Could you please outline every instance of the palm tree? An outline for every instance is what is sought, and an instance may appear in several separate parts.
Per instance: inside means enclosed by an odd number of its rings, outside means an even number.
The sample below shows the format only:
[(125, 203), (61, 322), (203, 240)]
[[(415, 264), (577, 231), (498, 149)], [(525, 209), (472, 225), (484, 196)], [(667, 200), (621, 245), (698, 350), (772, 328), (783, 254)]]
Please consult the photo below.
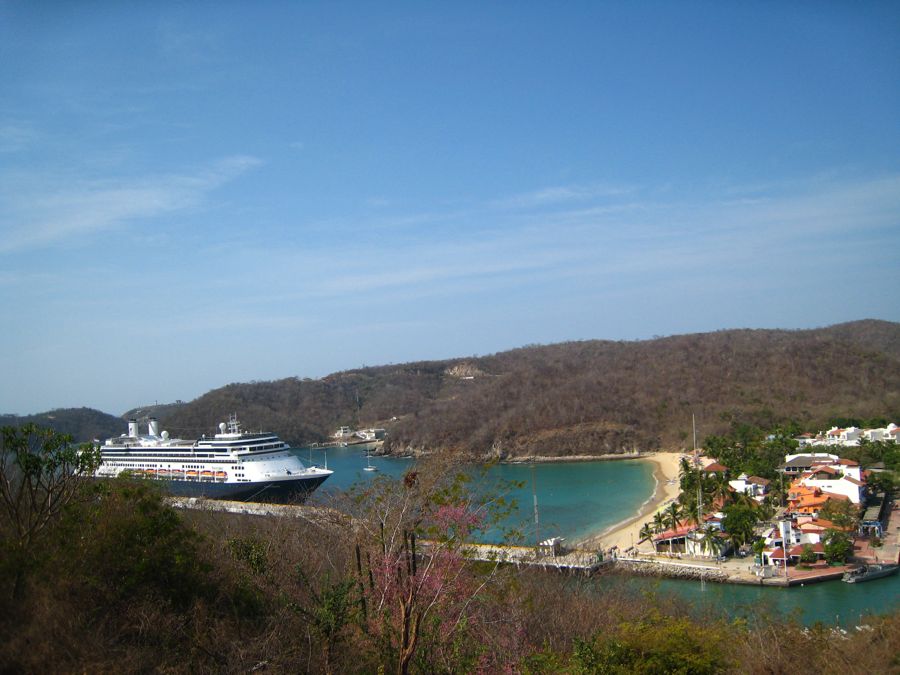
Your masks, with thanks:
[[(654, 532), (658, 534), (664, 531), (666, 526), (665, 518), (662, 513), (658, 511), (654, 514), (653, 518), (653, 522)], [(658, 548), (654, 542), (654, 550), (658, 553)]]
[(682, 521), (682, 513), (677, 502), (672, 502), (667, 508), (665, 513), (670, 525), (673, 530), (678, 528)]
[[(664, 518), (667, 522), (668, 526), (675, 532), (681, 523), (681, 511), (677, 502), (672, 502), (665, 511)], [(673, 552), (674, 536), (669, 539), (669, 543), (670, 554)]]
[(654, 514), (653, 519), (654, 533), (658, 534), (664, 531), (666, 526), (666, 521), (663, 513), (658, 511)]
[(653, 530), (650, 524), (645, 522), (642, 527), (639, 533), (639, 544), (644, 541), (652, 538), (653, 534)]
[(714, 500), (721, 499), (723, 508), (732, 498), (732, 493), (727, 479), (724, 474), (714, 474), (711, 478), (711, 495)]
[(690, 465), (686, 457), (680, 460), (679, 477), (679, 482), (682, 492), (692, 492), (695, 490), (698, 477), (698, 472), (693, 468)]
[(719, 529), (709, 525), (702, 529), (700, 543), (701, 551), (705, 553), (714, 550), (718, 550), (719, 546)]
[(681, 512), (684, 523), (692, 523), (699, 526), (701, 524), (696, 496), (682, 493), (681, 498)]

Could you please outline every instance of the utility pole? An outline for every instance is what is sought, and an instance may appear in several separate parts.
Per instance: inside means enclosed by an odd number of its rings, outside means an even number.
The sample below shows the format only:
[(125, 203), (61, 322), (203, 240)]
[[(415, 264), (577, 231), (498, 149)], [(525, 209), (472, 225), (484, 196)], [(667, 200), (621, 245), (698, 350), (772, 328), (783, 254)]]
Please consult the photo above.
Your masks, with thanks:
[[(696, 469), (698, 473), (697, 478), (697, 531), (700, 536), (704, 536), (702, 527), (703, 521), (702, 490), (702, 475), (699, 470), (699, 458), (697, 450), (696, 422), (694, 413), (692, 412), (693, 451)], [(701, 592), (705, 592), (705, 578), (701, 575)]]
[(532, 463), (531, 470), (532, 476), (533, 506), (535, 529), (536, 552), (539, 557), (540, 554), (539, 518), (537, 495), (536, 490), (535, 468), (533, 460)]

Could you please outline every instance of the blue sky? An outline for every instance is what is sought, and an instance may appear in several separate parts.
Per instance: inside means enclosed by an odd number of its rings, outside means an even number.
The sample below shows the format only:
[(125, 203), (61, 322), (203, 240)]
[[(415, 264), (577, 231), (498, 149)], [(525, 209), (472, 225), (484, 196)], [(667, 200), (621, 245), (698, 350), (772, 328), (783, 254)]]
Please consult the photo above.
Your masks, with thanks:
[(861, 318), (900, 319), (900, 5), (896, 3), (352, 3), (0, 2), (0, 301), (5, 321), (0, 336), (0, 412), (27, 413), (82, 404), (115, 413), (153, 401), (189, 400), (226, 383), (324, 374), (360, 366), (491, 353), (523, 345), (585, 339), (631, 339), (735, 327), (806, 328)]

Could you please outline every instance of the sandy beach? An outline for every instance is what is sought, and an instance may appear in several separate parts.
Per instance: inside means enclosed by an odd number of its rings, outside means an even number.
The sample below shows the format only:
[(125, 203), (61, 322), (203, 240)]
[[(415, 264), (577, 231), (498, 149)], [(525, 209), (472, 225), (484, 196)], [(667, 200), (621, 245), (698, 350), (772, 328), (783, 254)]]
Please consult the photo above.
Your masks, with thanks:
[(679, 494), (678, 475), (681, 453), (658, 453), (641, 455), (641, 459), (654, 463), (654, 476), (657, 484), (654, 493), (646, 500), (637, 513), (597, 534), (585, 538), (577, 543), (578, 548), (607, 549), (617, 546), (619, 551), (623, 552), (638, 543), (640, 530), (643, 524), (651, 519), (654, 513), (662, 509)]

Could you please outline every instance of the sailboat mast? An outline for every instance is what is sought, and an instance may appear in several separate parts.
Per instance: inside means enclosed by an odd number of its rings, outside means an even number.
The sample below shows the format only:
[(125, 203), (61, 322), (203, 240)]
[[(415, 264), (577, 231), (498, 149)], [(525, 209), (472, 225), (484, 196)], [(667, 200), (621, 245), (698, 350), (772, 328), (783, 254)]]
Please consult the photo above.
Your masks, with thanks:
[(540, 550), (539, 522), (538, 505), (536, 489), (535, 468), (533, 462), (531, 467), (532, 477), (533, 505), (535, 528), (536, 546), (536, 550), (539, 554)]

